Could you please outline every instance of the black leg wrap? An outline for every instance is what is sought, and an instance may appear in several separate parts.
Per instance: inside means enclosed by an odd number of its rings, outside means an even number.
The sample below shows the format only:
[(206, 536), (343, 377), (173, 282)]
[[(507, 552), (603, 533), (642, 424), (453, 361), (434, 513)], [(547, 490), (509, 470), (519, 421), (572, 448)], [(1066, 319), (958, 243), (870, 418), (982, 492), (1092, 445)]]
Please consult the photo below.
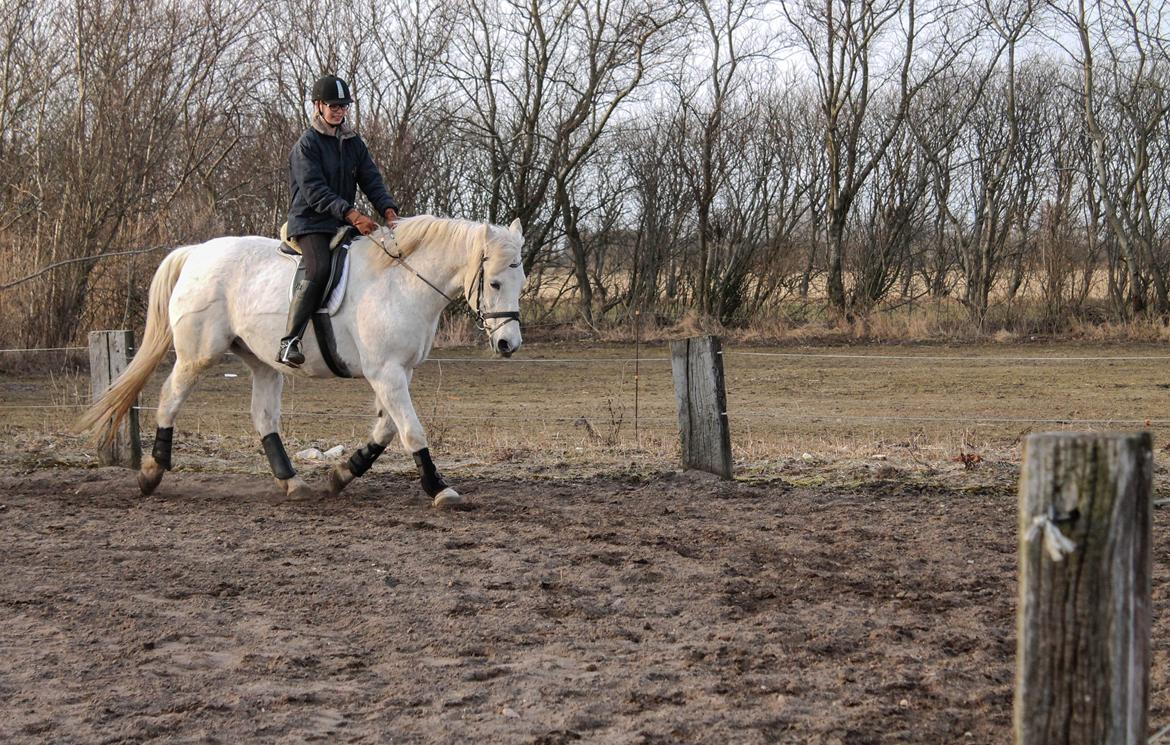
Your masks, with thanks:
[(414, 460), (419, 469), (421, 477), (421, 484), (428, 496), (433, 497), (449, 487), (437, 471), (427, 447), (413, 453)]
[(273, 474), (277, 479), (288, 479), (293, 477), (296, 473), (286, 452), (279, 434), (274, 432), (262, 437), (262, 444)]
[(374, 442), (369, 442), (363, 447), (353, 453), (347, 463), (347, 468), (354, 477), (360, 476), (367, 472), (376, 460), (384, 451), (386, 447)]
[(156, 464), (168, 471), (172, 469), (171, 455), (172, 451), (173, 433), (173, 427), (162, 428), (157, 426), (152, 451), (152, 457)]

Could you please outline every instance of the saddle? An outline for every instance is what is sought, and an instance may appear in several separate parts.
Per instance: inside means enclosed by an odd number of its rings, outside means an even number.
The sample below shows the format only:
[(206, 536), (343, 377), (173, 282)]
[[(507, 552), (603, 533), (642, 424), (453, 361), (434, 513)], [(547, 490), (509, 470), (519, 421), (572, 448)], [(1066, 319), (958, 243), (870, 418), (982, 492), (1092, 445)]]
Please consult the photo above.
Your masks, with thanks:
[[(316, 313), (325, 313), (330, 316), (335, 314), (343, 303), (348, 277), (348, 252), (351, 241), (357, 236), (357, 231), (349, 225), (339, 229), (330, 242), (331, 256), (331, 264), (329, 277), (323, 297), (323, 303)], [(281, 255), (297, 263), (297, 267), (289, 287), (288, 296), (290, 301), (297, 285), (304, 278), (305, 268), (301, 260), (301, 252), (295, 238), (287, 236), (287, 222), (280, 227), (281, 244), (279, 248)]]
[[(323, 359), (332, 372), (339, 377), (349, 378), (353, 376), (337, 352), (335, 337), (330, 318), (339, 310), (344, 300), (349, 268), (348, 253), (351, 241), (359, 234), (351, 225), (339, 229), (330, 242), (331, 256), (330, 272), (323, 298), (322, 306), (312, 315), (312, 324)], [(304, 276), (306, 270), (301, 260), (302, 256), (295, 239), (287, 235), (287, 222), (280, 227), (280, 254), (297, 264), (288, 292), (290, 302), (295, 289)]]

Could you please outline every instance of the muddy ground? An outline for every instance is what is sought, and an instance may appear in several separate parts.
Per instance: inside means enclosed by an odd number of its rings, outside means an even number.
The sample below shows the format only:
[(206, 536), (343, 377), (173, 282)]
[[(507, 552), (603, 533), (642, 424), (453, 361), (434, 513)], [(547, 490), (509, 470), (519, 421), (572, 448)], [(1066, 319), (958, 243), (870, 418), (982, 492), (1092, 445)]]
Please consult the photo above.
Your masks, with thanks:
[[(1014, 649), (1016, 504), (1011, 467), (948, 487), (877, 476), (856, 487), (797, 487), (780, 480), (725, 483), (672, 471), (580, 478), (452, 473), (470, 502), (467, 511), (430, 509), (406, 469), (377, 467), (337, 499), (283, 502), (265, 478), (250, 474), (186, 471), (169, 474), (154, 497), (139, 498), (127, 470), (59, 467), (26, 469), (0, 479), (3, 572), (0, 576), (0, 741), (7, 743), (253, 743), (280, 742), (427, 743), (1009, 743)], [(1156, 509), (1151, 731), (1170, 721), (1167, 516)]]

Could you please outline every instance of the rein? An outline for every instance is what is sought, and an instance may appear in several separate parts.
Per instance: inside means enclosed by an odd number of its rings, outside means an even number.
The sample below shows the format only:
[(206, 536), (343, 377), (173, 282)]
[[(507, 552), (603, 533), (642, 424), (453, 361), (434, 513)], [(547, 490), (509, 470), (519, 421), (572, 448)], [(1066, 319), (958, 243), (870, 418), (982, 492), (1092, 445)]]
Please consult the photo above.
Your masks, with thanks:
[[(511, 321), (520, 322), (520, 315), (518, 311), (504, 311), (484, 313), (482, 309), (483, 288), (485, 279), (484, 266), (488, 257), (483, 253), (477, 270), (475, 308), (474, 313), (469, 306), (460, 306), (459, 309), (473, 322), (477, 329), (490, 335)], [(425, 284), (446, 299), (449, 305), (456, 301), (451, 297), (412, 267), (400, 253), (396, 255), (389, 250), (380, 238), (372, 235), (368, 236), (381, 248), (384, 254), (406, 268)], [(487, 327), (487, 320), (501, 318), (506, 320), (489, 331)], [(391, 240), (397, 245), (396, 238), (391, 230)]]

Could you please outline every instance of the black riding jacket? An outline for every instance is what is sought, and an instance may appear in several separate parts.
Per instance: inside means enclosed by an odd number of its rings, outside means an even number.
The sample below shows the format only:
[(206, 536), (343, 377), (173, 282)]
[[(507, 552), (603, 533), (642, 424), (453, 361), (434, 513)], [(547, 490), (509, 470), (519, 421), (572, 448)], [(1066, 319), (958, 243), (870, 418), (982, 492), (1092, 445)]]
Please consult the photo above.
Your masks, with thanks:
[(310, 233), (333, 233), (347, 223), (343, 216), (353, 205), (358, 185), (381, 216), (387, 208), (398, 209), (362, 139), (343, 122), (334, 134), (326, 134), (331, 128), (317, 122), (314, 114), (314, 126), (306, 130), (294, 146), (289, 157), (290, 188), (291, 200), (288, 218), (288, 235), (293, 237)]

